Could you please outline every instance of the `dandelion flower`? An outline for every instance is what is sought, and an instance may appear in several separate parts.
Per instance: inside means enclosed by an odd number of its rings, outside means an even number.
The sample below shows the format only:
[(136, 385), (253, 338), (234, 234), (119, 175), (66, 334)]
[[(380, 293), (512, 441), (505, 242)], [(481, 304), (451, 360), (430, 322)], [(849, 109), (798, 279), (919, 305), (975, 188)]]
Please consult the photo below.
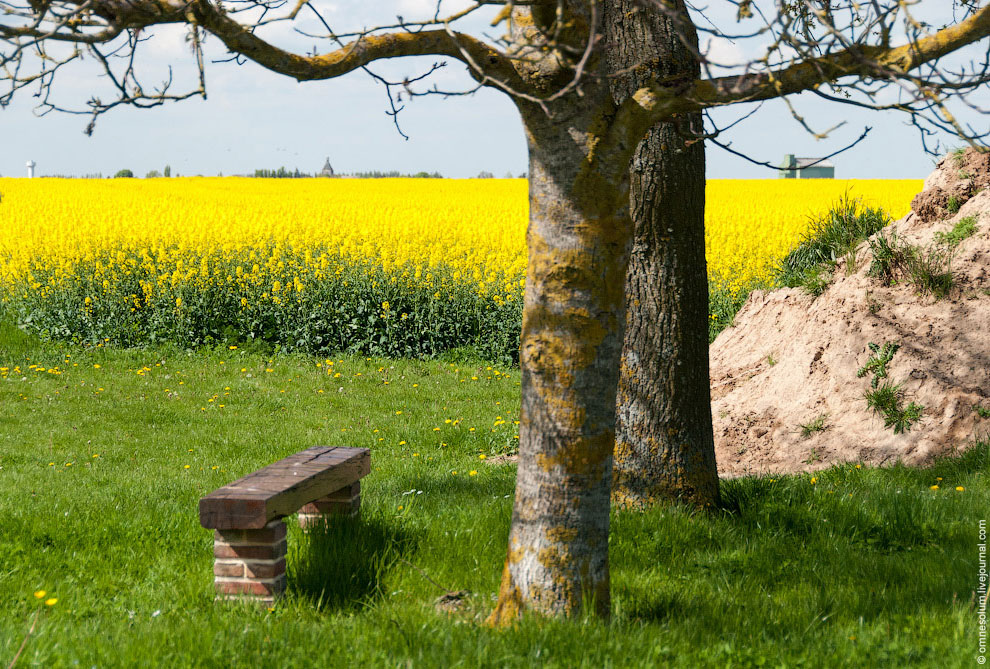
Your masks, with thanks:
[(47, 594), (45, 590), (39, 590), (34, 592), (34, 597), (38, 599), (40, 599), (44, 598), (46, 594)]
[(938, 490), (939, 488), (939, 486), (937, 485), (931, 485), (930, 488), (932, 490)]
[(960, 491), (961, 492), (965, 490), (966, 489), (962, 486), (957, 486), (956, 489), (956, 491)]
[(476, 470), (473, 470), (469, 471), (469, 476), (476, 476), (478, 472)]
[(45, 605), (50, 606), (48, 607), (53, 606), (57, 603), (58, 599), (56, 598), (50, 598), (45, 601)]

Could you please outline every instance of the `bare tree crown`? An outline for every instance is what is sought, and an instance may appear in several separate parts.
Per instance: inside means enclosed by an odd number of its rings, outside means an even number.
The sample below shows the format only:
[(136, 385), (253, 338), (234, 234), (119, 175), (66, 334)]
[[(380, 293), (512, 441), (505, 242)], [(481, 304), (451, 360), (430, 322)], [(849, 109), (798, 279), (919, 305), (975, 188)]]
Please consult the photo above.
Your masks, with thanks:
[[(432, 14), (414, 21), (401, 16), (370, 29), (337, 33), (311, 0), (78, 0), (0, 0), (0, 106), (5, 106), (22, 90), (36, 96), (40, 114), (56, 110), (90, 115), (87, 133), (100, 115), (120, 105), (147, 107), (206, 94), (206, 39), (218, 39), (229, 56), (212, 61), (251, 62), (301, 81), (328, 79), (362, 68), (386, 87), (392, 115), (397, 115), (404, 96), (471, 92), (441, 90), (429, 77), (446, 63), (440, 60), (422, 74), (393, 82), (368, 69), (375, 61), (406, 56), (431, 56), (462, 61), (478, 87), (495, 87), (516, 99), (539, 105), (570, 95), (579, 95), (588, 78), (612, 75), (597, 64), (604, 36), (601, 13), (610, 0), (461, 0), (458, 8), (439, 0)], [(667, 78), (658, 64), (638, 63), (629, 67), (656, 69), (649, 83), (627, 99), (619, 113), (644, 125), (726, 105), (788, 97), (805, 92), (835, 102), (874, 109), (906, 112), (925, 138), (943, 130), (977, 146), (988, 134), (961, 122), (952, 105), (983, 115), (978, 93), (990, 77), (990, 9), (979, 0), (892, 0), (882, 1), (794, 0), (727, 0), (728, 12), (696, 7), (685, 0), (624, 0), (632, 12), (657, 12), (666, 16), (697, 62), (698, 78)], [(178, 92), (172, 75), (149, 87), (140, 75), (141, 53), (154, 26), (184, 24), (197, 80)], [(100, 65), (113, 91), (108, 98), (92, 96), (83, 106), (64, 105), (56, 99), (56, 81), (85, 58)], [(499, 10), (490, 24), (505, 31), (502, 36), (472, 34), (459, 28), (467, 19), (494, 6)], [(294, 33), (318, 43), (309, 54), (278, 45), (276, 26), (291, 26)], [(818, 137), (829, 132), (812, 130), (792, 106), (793, 116)], [(725, 43), (731, 43), (735, 59), (725, 57)]]

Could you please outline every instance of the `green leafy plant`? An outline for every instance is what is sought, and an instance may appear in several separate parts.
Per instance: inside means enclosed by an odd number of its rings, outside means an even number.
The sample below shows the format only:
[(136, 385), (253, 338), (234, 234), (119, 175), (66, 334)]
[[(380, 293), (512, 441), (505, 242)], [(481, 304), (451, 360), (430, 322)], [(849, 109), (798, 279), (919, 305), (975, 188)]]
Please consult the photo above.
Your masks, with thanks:
[(950, 195), (946, 203), (946, 211), (950, 214), (954, 214), (958, 212), (962, 204), (962, 203), (956, 195)]
[(985, 419), (990, 418), (990, 408), (977, 404), (973, 407), (978, 416)]
[[(260, 350), (309, 353), (319, 355), (342, 352), (399, 357), (433, 358), (449, 350), (468, 346), (484, 359), (515, 364), (518, 360), (521, 308), (520, 299), (494, 299), (482, 290), (477, 282), (459, 275), (456, 269), (439, 265), (428, 275), (415, 280), (413, 270), (402, 266), (387, 270), (376, 264), (332, 255), (328, 250), (314, 246), (312, 254), (326, 253), (326, 268), (306, 264), (301, 252), (289, 248), (282, 255), (287, 266), (284, 285), (236, 283), (241, 267), (252, 267), (251, 252), (266, 253), (261, 247), (221, 256), (188, 254), (190, 266), (210, 261), (214, 279), (196, 284), (157, 284), (157, 269), (135, 260), (130, 271), (111, 271), (105, 288), (98, 268), (114, 265), (116, 251), (107, 251), (76, 264), (77, 280), (60, 283), (60, 290), (46, 293), (21, 286), (13, 295), (8, 306), (17, 322), (51, 339), (129, 347), (168, 341), (188, 347), (225, 345), (252, 346)], [(57, 268), (38, 268), (36, 278), (44, 284), (57, 281)], [(303, 292), (293, 288), (291, 280), (297, 276), (306, 283)], [(162, 286), (153, 292), (143, 290), (149, 284)]]
[(864, 396), (868, 406), (883, 418), (885, 427), (892, 427), (896, 435), (909, 430), (914, 423), (920, 420), (924, 407), (912, 401), (906, 407), (902, 406), (904, 393), (901, 385), (884, 382), (882, 385), (866, 392)]
[(934, 239), (936, 243), (950, 248), (954, 248), (967, 238), (975, 234), (976, 230), (977, 216), (972, 215), (960, 219), (949, 232), (935, 232)]
[(872, 354), (865, 365), (857, 371), (857, 377), (861, 378), (867, 374), (872, 372), (871, 387), (864, 395), (868, 406), (883, 418), (885, 427), (893, 427), (895, 434), (899, 434), (909, 430), (912, 425), (920, 419), (924, 407), (913, 402), (903, 407), (903, 390), (899, 383), (886, 382), (879, 384), (880, 380), (888, 377), (887, 365), (900, 346), (895, 342), (889, 342), (880, 347), (871, 341), (868, 346)]
[(891, 360), (894, 354), (899, 348), (899, 344), (895, 342), (887, 342), (881, 347), (871, 341), (868, 346), (873, 355), (871, 355), (866, 364), (857, 371), (857, 378), (861, 378), (870, 372), (874, 375), (871, 381), (871, 388), (877, 388), (880, 379), (886, 378), (888, 374), (886, 366)]

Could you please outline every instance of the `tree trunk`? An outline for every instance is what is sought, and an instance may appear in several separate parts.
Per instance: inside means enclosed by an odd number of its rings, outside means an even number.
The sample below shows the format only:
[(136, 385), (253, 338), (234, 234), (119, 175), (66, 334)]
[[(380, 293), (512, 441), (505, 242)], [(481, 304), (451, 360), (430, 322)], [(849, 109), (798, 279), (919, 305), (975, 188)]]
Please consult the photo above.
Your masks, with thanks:
[(522, 402), (520, 420), (520, 452), (513, 517), (498, 603), (488, 622), (498, 625), (514, 621), (524, 608), (551, 615), (571, 615), (591, 605), (598, 614), (607, 615), (610, 606), (608, 551), (609, 516), (616, 391), (625, 317), (623, 288), (633, 227), (628, 212), (628, 163), (633, 146), (610, 158), (602, 140), (615, 111), (606, 87), (590, 82), (579, 96), (572, 94), (552, 107), (552, 119), (537, 107), (521, 105), (530, 151), (530, 219), (527, 237), (529, 253), (521, 340)]
[[(661, 123), (651, 129), (635, 150), (630, 177), (631, 209), (635, 232), (626, 282), (627, 322), (619, 381), (613, 491), (613, 501), (620, 505), (637, 507), (668, 500), (682, 500), (705, 508), (717, 503), (719, 494), (712, 430), (708, 351), (708, 292), (704, 234), (705, 166), (703, 142), (686, 139), (682, 134), (702, 131), (700, 114), (679, 119), (681, 135), (674, 123)], [(655, 10), (647, 10), (634, 0), (616, 0), (605, 7), (606, 57), (613, 74), (611, 88), (617, 104), (658, 73), (667, 81), (692, 80), (700, 74), (697, 60), (675, 33), (671, 18)], [(692, 46), (697, 49), (697, 37), (691, 29)]]

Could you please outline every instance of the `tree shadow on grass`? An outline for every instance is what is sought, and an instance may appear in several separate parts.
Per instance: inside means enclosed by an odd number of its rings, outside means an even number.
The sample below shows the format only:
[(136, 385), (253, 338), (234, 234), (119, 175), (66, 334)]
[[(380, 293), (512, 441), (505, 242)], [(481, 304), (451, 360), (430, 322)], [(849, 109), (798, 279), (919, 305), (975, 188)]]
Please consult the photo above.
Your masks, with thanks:
[[(624, 578), (627, 617), (666, 625), (675, 611), (699, 630), (724, 630), (747, 635), (763, 624), (784, 634), (798, 634), (812, 619), (840, 624), (884, 624), (894, 615), (945, 618), (955, 610), (957, 600), (969, 599), (976, 564), (972, 546), (984, 498), (972, 477), (990, 472), (990, 445), (982, 441), (955, 457), (938, 459), (929, 467), (854, 468), (848, 465), (794, 477), (754, 477), (723, 482), (722, 508), (712, 514), (699, 514), (687, 508), (669, 507), (619, 517), (620, 535), (613, 538), (625, 570), (637, 576)], [(655, 565), (663, 565), (661, 574), (641, 583), (638, 576), (656, 571)], [(742, 609), (745, 615), (727, 615), (724, 611)]]
[(357, 608), (383, 594), (381, 584), (390, 567), (412, 543), (412, 537), (406, 532), (376, 515), (361, 517), (334, 516), (304, 532), (296, 527), (289, 542), (288, 586), (291, 592), (312, 602), (318, 610)]

